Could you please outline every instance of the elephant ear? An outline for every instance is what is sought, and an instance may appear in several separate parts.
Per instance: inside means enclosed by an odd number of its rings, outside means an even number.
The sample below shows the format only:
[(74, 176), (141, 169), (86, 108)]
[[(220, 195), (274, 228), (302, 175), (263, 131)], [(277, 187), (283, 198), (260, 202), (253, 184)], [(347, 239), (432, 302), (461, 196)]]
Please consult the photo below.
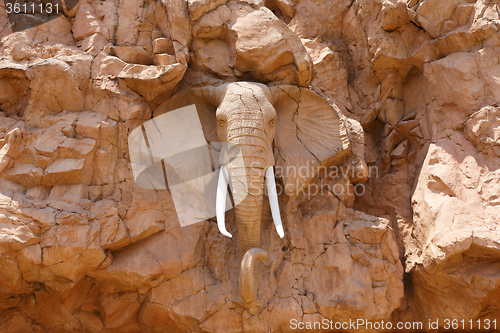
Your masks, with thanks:
[(336, 105), (330, 105), (326, 99), (308, 89), (290, 85), (271, 86), (271, 101), (277, 113), (275, 142), (276, 150), (276, 174), (281, 177), (286, 193), (292, 196), (302, 190), (318, 172), (321, 166), (328, 166), (342, 163), (350, 148), (350, 144), (344, 123), (344, 117)]
[(211, 86), (207, 87), (197, 88), (180, 91), (159, 105), (153, 112), (153, 117), (155, 117), (170, 111), (195, 104), (205, 137), (208, 142), (212, 142), (217, 141), (217, 135), (216, 128), (217, 124), (215, 114), (218, 104), (218, 99), (216, 95), (221, 89)]

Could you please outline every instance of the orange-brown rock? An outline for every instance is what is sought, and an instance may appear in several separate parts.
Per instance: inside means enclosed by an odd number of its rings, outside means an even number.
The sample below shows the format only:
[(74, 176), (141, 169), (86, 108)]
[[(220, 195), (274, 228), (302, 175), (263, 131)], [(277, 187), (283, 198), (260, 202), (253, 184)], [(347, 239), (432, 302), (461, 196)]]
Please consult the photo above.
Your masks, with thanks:
[[(439, 322), (442, 330), (445, 319), (492, 320), (500, 318), (500, 104), (500, 9), (498, 1), (476, 0), (240, 0), (106, 0), (80, 0), (78, 5), (48, 23), (12, 33), (5, 3), (0, 3), (0, 332), (293, 332), (290, 321), (305, 322), (368, 320), (375, 322)], [(226, 225), (233, 238), (221, 236), (214, 218), (181, 228), (170, 191), (142, 189), (135, 183), (127, 141), (132, 131), (151, 119), (157, 107), (178, 91), (239, 81), (258, 82), (272, 87), (287, 84), (310, 89), (341, 110), (338, 122), (345, 127), (346, 154), (333, 165), (335, 173), (320, 173), (308, 183), (316, 190), (279, 198), (285, 236), (281, 240), (274, 229), (269, 204), (263, 204), (260, 246), (270, 255), (258, 268), (257, 311), (244, 307), (239, 292), (239, 238), (233, 209), (226, 213)], [(305, 120), (297, 107), (311, 100), (289, 88), (281, 90), (294, 125), (288, 146), (305, 140), (316, 145), (321, 131), (302, 131)], [(201, 114), (214, 101), (195, 100)]]

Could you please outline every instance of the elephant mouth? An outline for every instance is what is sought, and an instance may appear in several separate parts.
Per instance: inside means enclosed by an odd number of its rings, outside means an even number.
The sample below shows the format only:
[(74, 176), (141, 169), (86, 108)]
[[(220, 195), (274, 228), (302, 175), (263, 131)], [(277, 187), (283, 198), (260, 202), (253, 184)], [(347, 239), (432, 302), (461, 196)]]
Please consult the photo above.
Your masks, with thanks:
[[(232, 236), (226, 229), (225, 222), (226, 200), (228, 192), (228, 188), (230, 177), (229, 173), (225, 166), (221, 164), (217, 188), (216, 201), (216, 213), (218, 228), (221, 233), (226, 236), (231, 238)], [(281, 239), (284, 237), (284, 230), (282, 224), (277, 194), (275, 179), (274, 168), (273, 166), (269, 166), (265, 171), (265, 185), (270, 205), (273, 221), (277, 232)]]

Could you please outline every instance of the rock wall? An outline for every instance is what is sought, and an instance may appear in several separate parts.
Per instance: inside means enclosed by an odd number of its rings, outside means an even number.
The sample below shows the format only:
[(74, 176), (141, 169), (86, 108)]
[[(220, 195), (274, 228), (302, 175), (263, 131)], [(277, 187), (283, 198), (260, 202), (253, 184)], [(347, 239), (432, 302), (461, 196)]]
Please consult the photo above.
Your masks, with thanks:
[[(329, 320), (414, 321), (500, 318), (500, 170), (500, 2), (493, 0), (216, 0), (81, 0), (73, 10), (45, 24), (12, 34), (4, 2), (0, 6), (0, 328), (1, 332), (289, 332), (291, 319), (306, 322)], [(273, 229), (268, 205), (264, 207), (261, 244), (271, 255), (262, 266), (258, 295), (264, 306), (256, 315), (240, 307), (238, 296), (238, 237), (231, 212), (226, 219), (233, 239), (222, 237), (213, 219), (181, 229), (169, 191), (140, 189), (134, 182), (126, 143), (129, 133), (150, 118), (158, 105), (179, 89), (236, 81), (248, 81), (309, 87), (337, 106), (353, 125), (351, 140), (357, 144), (371, 172), (356, 194), (337, 195), (328, 191), (292, 202), (281, 201), (286, 238), (280, 240)], [(329, 182), (339, 182), (352, 189), (348, 179), (316, 179), (320, 187)]]

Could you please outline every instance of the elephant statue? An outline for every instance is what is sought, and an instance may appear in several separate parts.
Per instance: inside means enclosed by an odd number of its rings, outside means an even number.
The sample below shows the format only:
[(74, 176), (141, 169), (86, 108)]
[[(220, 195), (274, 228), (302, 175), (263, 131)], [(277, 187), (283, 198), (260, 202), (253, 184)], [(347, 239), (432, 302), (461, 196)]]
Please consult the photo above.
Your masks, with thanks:
[(322, 166), (343, 164), (348, 158), (351, 147), (345, 125), (346, 120), (337, 107), (328, 103), (324, 98), (308, 89), (291, 85), (279, 85), (269, 87), (260, 83), (237, 82), (216, 86), (208, 86), (180, 91), (159, 105), (154, 113), (155, 117), (180, 108), (195, 104), (206, 141), (233, 144), (238, 147), (242, 158), (230, 160), (220, 168), (216, 200), (216, 212), (218, 227), (222, 234), (231, 237), (225, 226), (224, 216), (228, 183), (232, 190), (232, 194), (235, 204), (234, 210), (239, 238), (239, 253), (241, 260), (239, 283), (242, 304), (252, 312), (260, 307), (257, 300), (258, 262), (263, 262), (269, 254), (260, 247), (261, 217), (266, 187), (272, 215), (278, 234), (282, 239), (284, 232), (280, 215), (275, 179), (275, 168), (281, 171), (277, 175), (288, 197), (293, 197), (303, 190)]

